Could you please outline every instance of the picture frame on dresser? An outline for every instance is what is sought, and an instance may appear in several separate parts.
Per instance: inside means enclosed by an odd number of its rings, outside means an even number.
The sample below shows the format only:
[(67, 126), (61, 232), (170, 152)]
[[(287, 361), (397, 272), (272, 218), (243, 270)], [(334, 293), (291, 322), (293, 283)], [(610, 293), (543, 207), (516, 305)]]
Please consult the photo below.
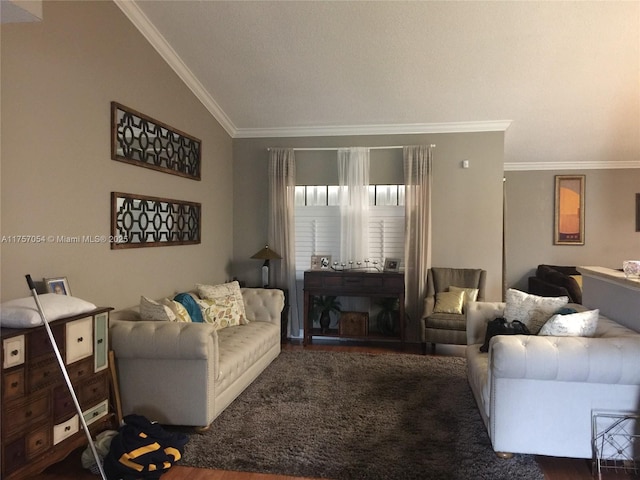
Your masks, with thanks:
[(66, 277), (53, 277), (51, 278), (44, 278), (44, 282), (46, 289), (48, 293), (52, 293), (71, 296), (71, 292), (70, 287), (68, 281)]

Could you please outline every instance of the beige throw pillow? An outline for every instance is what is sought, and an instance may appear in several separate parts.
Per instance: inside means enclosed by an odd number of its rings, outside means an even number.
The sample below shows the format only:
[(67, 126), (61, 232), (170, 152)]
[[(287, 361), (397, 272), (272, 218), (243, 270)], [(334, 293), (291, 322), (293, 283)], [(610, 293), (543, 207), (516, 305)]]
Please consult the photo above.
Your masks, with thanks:
[[(228, 313), (230, 321), (236, 325), (248, 324), (249, 322), (246, 317), (243, 299), (240, 287), (237, 281), (216, 285), (211, 285), (197, 284), (196, 289), (201, 299), (206, 300), (217, 300), (217, 304), (230, 308)], [(203, 320), (207, 323), (207, 318)]]
[(559, 314), (554, 315), (544, 324), (539, 333), (542, 336), (566, 336), (593, 337), (596, 331), (599, 317), (599, 309), (563, 315)]
[(433, 313), (444, 313), (461, 314), (463, 306), (464, 293), (463, 291), (455, 292), (447, 291), (449, 292), (442, 292), (436, 293), (436, 299)]
[(176, 318), (175, 321), (178, 322), (193, 322), (186, 308), (181, 303), (168, 298), (165, 298), (162, 303), (170, 309), (174, 314)]
[(510, 322), (518, 320), (524, 323), (527, 327), (532, 335), (537, 335), (541, 328), (554, 313), (568, 303), (568, 296), (556, 297), (543, 297), (531, 294), (514, 289), (509, 289), (506, 294), (506, 302), (504, 314), (504, 318)]
[(463, 302), (463, 313), (464, 311), (464, 306), (469, 302), (475, 302), (479, 293), (479, 289), (475, 288), (467, 288), (454, 286), (450, 286), (449, 289), (450, 292), (458, 292), (462, 291), (464, 293)]
[(140, 311), (140, 316), (142, 320), (161, 321), (176, 321), (176, 317), (169, 307), (166, 306), (144, 296), (141, 296), (139, 309)]
[(232, 296), (228, 295), (223, 297), (219, 297), (214, 299), (201, 299), (197, 300), (202, 312), (203, 322), (211, 324), (218, 330), (228, 327), (240, 325), (239, 317), (235, 303)]

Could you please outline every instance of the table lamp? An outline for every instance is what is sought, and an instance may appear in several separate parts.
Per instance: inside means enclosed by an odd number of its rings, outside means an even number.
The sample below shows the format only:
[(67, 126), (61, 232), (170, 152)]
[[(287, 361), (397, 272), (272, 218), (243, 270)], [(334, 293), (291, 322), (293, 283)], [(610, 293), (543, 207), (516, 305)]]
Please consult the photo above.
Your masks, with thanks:
[(250, 257), (253, 259), (260, 259), (264, 261), (262, 268), (262, 283), (264, 288), (267, 288), (269, 285), (269, 266), (270, 260), (275, 259), (281, 259), (282, 257), (277, 253), (268, 247), (268, 245), (264, 245), (266, 246)]

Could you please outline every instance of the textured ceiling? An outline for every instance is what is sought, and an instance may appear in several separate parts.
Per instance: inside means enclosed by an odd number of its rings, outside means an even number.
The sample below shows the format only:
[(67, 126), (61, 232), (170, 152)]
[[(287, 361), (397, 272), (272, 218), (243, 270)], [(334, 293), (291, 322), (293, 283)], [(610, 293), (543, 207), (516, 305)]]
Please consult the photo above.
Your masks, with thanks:
[(115, 1), (189, 84), (233, 137), (415, 132), (506, 129), (504, 162), (524, 168), (567, 167), (640, 166), (640, 2), (498, 2), (302, 1)]

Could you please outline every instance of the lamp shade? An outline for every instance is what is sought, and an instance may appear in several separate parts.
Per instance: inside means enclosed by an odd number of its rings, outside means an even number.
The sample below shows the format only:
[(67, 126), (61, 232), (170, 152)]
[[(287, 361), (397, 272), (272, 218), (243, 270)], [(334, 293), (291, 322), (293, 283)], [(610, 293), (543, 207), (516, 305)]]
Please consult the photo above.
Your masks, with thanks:
[(277, 253), (268, 247), (268, 245), (264, 245), (266, 246), (249, 258), (256, 259), (267, 260), (278, 259), (283, 258)]

